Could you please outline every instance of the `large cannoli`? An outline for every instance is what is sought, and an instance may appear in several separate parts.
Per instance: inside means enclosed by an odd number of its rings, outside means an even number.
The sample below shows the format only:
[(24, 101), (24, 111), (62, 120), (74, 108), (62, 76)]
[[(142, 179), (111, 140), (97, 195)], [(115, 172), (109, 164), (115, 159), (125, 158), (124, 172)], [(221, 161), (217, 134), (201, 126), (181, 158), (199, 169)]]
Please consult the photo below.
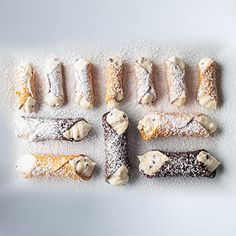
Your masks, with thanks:
[(74, 70), (76, 87), (75, 92), (75, 102), (80, 105), (81, 108), (88, 109), (92, 109), (94, 104), (94, 95), (92, 79), (92, 64), (86, 60), (84, 59), (79, 59), (74, 65)]
[(185, 62), (180, 58), (174, 56), (170, 58), (169, 58), (166, 63), (166, 74), (168, 89), (169, 95), (169, 99), (170, 103), (174, 105), (179, 107), (183, 105), (184, 105), (185, 102), (187, 97), (187, 92), (185, 80)]
[(135, 66), (135, 72), (137, 79), (137, 91), (138, 103), (144, 105), (152, 105), (156, 99), (156, 91), (153, 82), (153, 65), (151, 60), (147, 58), (142, 57), (136, 61)]
[(27, 63), (20, 66), (18, 72), (18, 80), (16, 94), (18, 98), (17, 105), (18, 103), (18, 109), (26, 113), (30, 113), (35, 112), (36, 105), (36, 101), (34, 91), (34, 84), (35, 74), (33, 69), (31, 65)]
[(104, 130), (105, 152), (105, 159), (106, 157), (105, 166), (105, 173), (106, 181), (111, 184), (116, 186), (123, 185), (127, 183), (129, 179), (129, 168), (130, 170), (128, 159), (128, 147), (127, 138), (128, 120), (128, 116), (124, 112), (117, 109), (113, 109), (113, 110), (103, 115), (102, 122)]
[(123, 91), (123, 65), (121, 59), (118, 57), (109, 58), (109, 59), (107, 67), (107, 71), (106, 90), (106, 95), (105, 99), (107, 106), (108, 109), (112, 109), (113, 108), (118, 107), (119, 103), (123, 100), (124, 96)]
[(63, 105), (64, 103), (64, 97), (63, 80), (62, 67), (62, 63), (57, 59), (51, 59), (47, 61), (46, 68), (46, 77), (47, 75), (46, 84), (46, 90), (45, 101), (47, 104), (48, 105), (52, 107), (59, 107)]
[(146, 114), (143, 119), (139, 121), (138, 128), (143, 139), (146, 140), (154, 139), (158, 137), (182, 136), (197, 137), (207, 137), (211, 136), (215, 132), (217, 127), (215, 123), (209, 119), (206, 115), (201, 114), (179, 113), (173, 113), (169, 112), (165, 113), (151, 112)]
[(191, 177), (209, 177), (211, 178), (215, 177), (216, 171), (220, 163), (217, 159), (210, 155), (207, 151), (203, 150), (192, 151), (188, 152), (165, 152), (157, 150), (153, 150), (146, 153), (138, 157), (139, 161), (140, 161), (139, 165), (139, 169), (141, 173), (142, 173), (147, 177), (176, 177), (180, 176)]
[(17, 136), (36, 142), (39, 141), (56, 140), (79, 141), (85, 138), (89, 133), (92, 127), (85, 119), (81, 118), (45, 118), (25, 117), (23, 116), (19, 118), (17, 125)]
[(89, 180), (91, 177), (96, 163), (86, 156), (82, 154), (78, 155), (45, 155), (29, 154), (21, 156), (17, 162), (16, 167), (17, 171), (26, 178), (39, 177), (55, 177), (70, 178), (76, 180), (81, 179), (85, 180)]
[(198, 65), (199, 83), (199, 85), (197, 95), (197, 99), (200, 105), (208, 109), (216, 109), (218, 103), (217, 84), (216, 86), (217, 74), (217, 65), (215, 61), (211, 58), (203, 58), (199, 61)]

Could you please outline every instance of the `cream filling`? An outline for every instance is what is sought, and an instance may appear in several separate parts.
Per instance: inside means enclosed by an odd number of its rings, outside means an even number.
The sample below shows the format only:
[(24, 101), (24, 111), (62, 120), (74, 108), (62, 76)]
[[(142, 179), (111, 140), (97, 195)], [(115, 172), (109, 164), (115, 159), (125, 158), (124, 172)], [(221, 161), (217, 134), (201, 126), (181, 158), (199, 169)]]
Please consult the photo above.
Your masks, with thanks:
[(198, 95), (198, 100), (200, 105), (205, 108), (208, 109), (212, 109), (212, 110), (216, 109), (217, 105), (216, 101), (210, 96), (203, 91), (200, 91)]
[(128, 117), (125, 112), (118, 110), (116, 108), (109, 112), (106, 119), (108, 124), (115, 130), (118, 135), (120, 135), (124, 133), (127, 130), (129, 122), (128, 119)]
[(165, 162), (169, 160), (169, 158), (165, 155), (162, 153), (158, 151), (151, 151), (144, 154), (145, 155), (138, 156), (139, 161), (140, 161), (139, 166), (139, 170), (143, 173), (150, 176), (153, 176), (160, 171), (161, 167), (163, 166)]
[(204, 58), (203, 58), (199, 61), (198, 66), (203, 73), (206, 69), (207, 69), (209, 65), (213, 63), (215, 61), (211, 58), (206, 57)]
[(35, 168), (37, 159), (36, 158), (35, 156), (30, 154), (26, 154), (26, 155), (21, 156), (18, 160), (16, 164), (16, 170), (20, 173), (24, 175), (26, 175), (30, 174), (33, 169)]
[(30, 113), (35, 112), (35, 110), (36, 100), (34, 98), (30, 97), (28, 97), (26, 101), (21, 108), (22, 111), (26, 113)]
[(57, 107), (62, 105), (63, 103), (63, 101), (56, 96), (51, 93), (48, 93), (45, 97), (45, 101), (47, 104), (48, 105), (52, 107)]
[(135, 62), (144, 68), (147, 72), (151, 73), (152, 69), (152, 61), (148, 58), (142, 57), (140, 58)]
[(86, 177), (90, 177), (92, 174), (96, 164), (96, 162), (92, 161), (89, 157), (85, 156), (79, 156), (79, 157), (74, 159), (70, 161), (69, 160), (70, 165), (74, 167), (78, 175)]
[(77, 140), (75, 141), (81, 140), (86, 137), (89, 133), (89, 130), (90, 132), (92, 126), (88, 123), (84, 121), (79, 121), (76, 123), (69, 129), (63, 133), (63, 137), (65, 137), (66, 139), (70, 139)]
[(217, 125), (206, 116), (204, 115), (199, 115), (194, 118), (211, 134), (215, 132), (217, 128)]
[(45, 69), (47, 72), (51, 72), (54, 68), (60, 64), (62, 63), (57, 59), (55, 58), (50, 58), (46, 63)]
[(125, 165), (121, 165), (123, 166), (119, 167), (117, 171), (112, 175), (110, 177), (108, 180), (109, 183), (115, 186), (118, 186), (126, 184), (128, 181), (129, 180), (128, 169)]
[(116, 57), (113, 57), (109, 58), (109, 61), (111, 65), (112, 65), (117, 69), (119, 69), (122, 65), (122, 61), (120, 57), (114, 56)]
[(208, 153), (204, 151), (202, 151), (197, 155), (197, 159), (198, 161), (203, 163), (210, 172), (213, 172), (221, 163), (215, 158)]
[(90, 64), (90, 62), (82, 58), (78, 60), (77, 60), (75, 64), (74, 63), (74, 68), (79, 71), (80, 71)]
[(177, 98), (174, 102), (173, 100), (172, 104), (178, 107), (182, 106), (182, 104), (183, 106), (186, 101), (187, 95), (186, 97), (186, 93), (184, 90), (179, 97), (180, 98)]
[(167, 64), (175, 63), (176, 64), (183, 70), (185, 69), (185, 63), (183, 59), (175, 56), (170, 57), (167, 61)]
[(119, 106), (120, 102), (121, 100), (122, 102), (123, 96), (124, 95), (120, 92), (119, 92), (114, 99), (110, 99), (107, 103), (107, 109), (111, 109), (116, 108)]
[(147, 113), (149, 114), (145, 115), (143, 119), (139, 121), (138, 128), (137, 126), (138, 130), (142, 130), (143, 128), (144, 133), (149, 136), (152, 135), (156, 128), (159, 126), (160, 122), (160, 115), (159, 115), (156, 113)]
[(86, 109), (88, 110), (93, 108), (93, 104), (87, 101), (81, 94), (77, 94), (75, 98), (75, 102), (80, 105), (81, 108)]

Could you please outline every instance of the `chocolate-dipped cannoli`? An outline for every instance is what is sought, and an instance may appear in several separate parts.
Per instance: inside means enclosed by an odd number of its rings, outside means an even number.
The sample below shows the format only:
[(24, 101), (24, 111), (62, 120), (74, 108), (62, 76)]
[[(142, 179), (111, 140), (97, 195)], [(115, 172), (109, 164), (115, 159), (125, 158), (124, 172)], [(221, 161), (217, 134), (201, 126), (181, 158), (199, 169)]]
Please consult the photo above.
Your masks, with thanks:
[(17, 126), (17, 136), (27, 139), (32, 142), (52, 140), (80, 141), (86, 137), (89, 133), (92, 127), (85, 119), (81, 118), (46, 118), (30, 117), (26, 117), (22, 116), (18, 121)]
[(205, 108), (210, 109), (216, 109), (218, 102), (218, 98), (216, 81), (217, 77), (217, 65), (215, 61), (211, 58), (203, 58), (199, 61), (198, 65), (199, 83), (199, 85), (197, 95), (197, 99), (200, 105)]
[(18, 98), (17, 102), (18, 106), (18, 109), (26, 113), (30, 113), (35, 112), (36, 105), (36, 101), (34, 91), (34, 85), (35, 74), (33, 69), (31, 65), (27, 63), (20, 66), (18, 72), (18, 80), (16, 94)]
[(217, 159), (210, 155), (207, 151), (203, 150), (192, 151), (188, 152), (165, 152), (157, 150), (154, 150), (137, 157), (140, 161), (139, 166), (139, 171), (147, 177), (176, 177), (180, 176), (191, 177), (209, 177), (211, 178), (215, 177), (216, 171), (220, 163)]
[(184, 105), (185, 102), (187, 97), (187, 90), (185, 80), (185, 62), (180, 58), (174, 56), (170, 58), (169, 58), (166, 63), (166, 75), (168, 88), (169, 94), (169, 99), (170, 103), (174, 105), (179, 107), (183, 105)]
[(123, 65), (121, 59), (118, 57), (109, 58), (109, 59), (107, 67), (107, 71), (106, 90), (106, 95), (105, 99), (107, 106), (108, 109), (112, 109), (113, 108), (118, 107), (119, 103), (123, 100), (124, 96), (123, 91)]
[(136, 61), (135, 66), (135, 71), (137, 79), (137, 91), (138, 103), (144, 105), (152, 105), (156, 99), (156, 91), (153, 82), (153, 65), (151, 60), (147, 58), (142, 57)]
[(64, 96), (63, 83), (62, 64), (58, 59), (51, 59), (47, 61), (46, 68), (46, 77), (47, 75), (46, 84), (46, 90), (45, 101), (47, 104), (48, 105), (52, 107), (59, 107), (63, 105), (64, 103)]
[(151, 112), (146, 114), (143, 119), (139, 121), (138, 128), (143, 139), (146, 140), (154, 139), (158, 137), (182, 136), (195, 137), (208, 137), (213, 135), (217, 128), (216, 124), (212, 121), (205, 115), (201, 114), (179, 113), (173, 113), (169, 112), (165, 113)]
[(88, 109), (92, 109), (94, 104), (94, 94), (92, 80), (92, 64), (86, 60), (84, 59), (79, 59), (74, 65), (75, 74), (74, 72), (76, 85), (75, 94), (75, 102), (80, 105), (81, 108)]
[(129, 168), (130, 170), (128, 159), (128, 147), (127, 138), (128, 120), (128, 116), (124, 112), (117, 109), (113, 109), (113, 110), (109, 112), (104, 114), (102, 118), (102, 122), (104, 130), (105, 152), (105, 159), (106, 157), (105, 166), (105, 173), (106, 181), (111, 184), (116, 186), (123, 185), (127, 183), (129, 179)]
[(85, 180), (89, 180), (91, 177), (96, 163), (86, 156), (82, 154), (78, 155), (45, 155), (31, 154), (27, 154), (20, 157), (17, 162), (16, 167), (17, 171), (25, 178), (40, 177), (53, 177), (70, 178), (76, 180), (80, 179)]

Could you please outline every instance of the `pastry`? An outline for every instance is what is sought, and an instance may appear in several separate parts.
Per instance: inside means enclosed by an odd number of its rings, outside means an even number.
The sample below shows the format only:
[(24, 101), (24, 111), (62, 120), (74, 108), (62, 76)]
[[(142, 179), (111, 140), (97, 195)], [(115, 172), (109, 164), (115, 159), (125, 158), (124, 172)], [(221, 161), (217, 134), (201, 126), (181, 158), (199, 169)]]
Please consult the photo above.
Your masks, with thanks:
[(169, 112), (165, 113), (151, 112), (146, 114), (143, 119), (139, 121), (138, 128), (143, 139), (148, 140), (154, 139), (158, 137), (183, 136), (194, 137), (208, 137), (213, 135), (217, 128), (216, 124), (212, 121), (205, 115), (201, 114), (179, 113), (173, 113)]
[(46, 74), (47, 78), (46, 83), (46, 90), (45, 101), (47, 104), (48, 105), (52, 107), (59, 107), (63, 105), (64, 103), (64, 96), (63, 83), (62, 64), (58, 59), (51, 59), (47, 61), (46, 68)]
[(27, 139), (32, 142), (52, 140), (80, 141), (86, 137), (89, 133), (92, 127), (85, 119), (81, 118), (53, 118), (31, 117), (27, 117), (23, 116), (18, 119), (17, 125), (17, 130), (16, 132), (18, 137), (21, 137)]
[(94, 105), (94, 95), (92, 77), (92, 64), (86, 60), (84, 59), (78, 59), (74, 65), (74, 67), (75, 73), (74, 71), (76, 85), (75, 94), (75, 102), (80, 105), (81, 108), (86, 109), (92, 109)]
[(141, 57), (135, 63), (135, 72), (137, 80), (137, 91), (138, 103), (140, 104), (149, 106), (153, 104), (156, 99), (156, 91), (153, 82), (153, 65), (151, 60), (147, 58)]
[(30, 113), (35, 112), (36, 108), (36, 101), (34, 91), (35, 74), (33, 69), (31, 65), (27, 63), (26, 64), (22, 64), (19, 68), (18, 73), (18, 80), (16, 94), (18, 99), (17, 100), (17, 105), (19, 110), (25, 113)]
[(76, 180), (80, 179), (85, 180), (89, 180), (91, 177), (96, 163), (86, 156), (82, 154), (78, 155), (49, 155), (27, 154), (20, 157), (17, 162), (16, 167), (17, 171), (25, 178), (40, 177), (53, 177), (70, 178)]
[(109, 59), (107, 67), (107, 71), (106, 90), (106, 95), (105, 99), (107, 106), (108, 109), (112, 109), (118, 106), (124, 98), (123, 89), (123, 65), (121, 59), (118, 57), (109, 58)]
[(215, 177), (216, 170), (220, 164), (218, 160), (206, 151), (205, 150), (201, 150), (185, 152), (165, 152), (157, 150), (153, 150), (146, 153), (138, 157), (139, 161), (140, 161), (139, 166), (139, 171), (147, 177), (176, 177), (180, 176), (189, 177), (208, 177), (212, 178)]
[(119, 110), (116, 108), (109, 112), (104, 114), (102, 118), (102, 122), (104, 130), (105, 154), (106, 161), (105, 162), (105, 173), (106, 181), (111, 184), (116, 186), (123, 185), (127, 183), (129, 179), (129, 172), (130, 168), (128, 160), (128, 143), (127, 138), (128, 120), (128, 116), (124, 112)]

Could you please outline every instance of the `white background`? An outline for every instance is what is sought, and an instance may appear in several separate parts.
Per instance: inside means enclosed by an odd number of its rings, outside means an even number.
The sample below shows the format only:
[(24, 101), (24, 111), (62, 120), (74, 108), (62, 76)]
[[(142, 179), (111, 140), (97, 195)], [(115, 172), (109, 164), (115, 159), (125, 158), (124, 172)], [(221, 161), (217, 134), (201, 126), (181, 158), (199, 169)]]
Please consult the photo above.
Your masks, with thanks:
[[(0, 161), (0, 236), (43, 235), (123, 235), (207, 235), (236, 235), (235, 219), (236, 203), (235, 170), (236, 166), (235, 125), (236, 116), (235, 107), (236, 102), (235, 31), (236, 5), (234, 1), (128, 1), (123, 0), (117, 1), (60, 1), (0, 0), (0, 48), (1, 52), (0, 63), (0, 77), (2, 84), (0, 91), (1, 104), (0, 117)], [(109, 56), (109, 50), (126, 51), (127, 62), (131, 60), (132, 55), (137, 56), (136, 46), (141, 44), (140, 48), (156, 59), (162, 60), (171, 53), (180, 53), (190, 64), (194, 64), (198, 59), (196, 55), (202, 56), (206, 53), (216, 58), (222, 65), (222, 80), (221, 87), (223, 98), (222, 108), (211, 116), (220, 123), (221, 131), (216, 141), (209, 142), (194, 140), (190, 141), (185, 139), (161, 140), (159, 144), (152, 142), (149, 148), (159, 145), (165, 148), (183, 149), (204, 147), (214, 153), (222, 162), (224, 166), (214, 180), (157, 180), (145, 181), (136, 173), (132, 178), (133, 183), (122, 188), (115, 188), (104, 183), (102, 173), (98, 173), (97, 180), (87, 184), (63, 183), (23, 183), (14, 177), (14, 163), (20, 144), (14, 137), (12, 122), (12, 89), (10, 73), (21, 58), (31, 58), (34, 64), (42, 64), (47, 53), (56, 53), (65, 60), (68, 67), (84, 45), (91, 45), (91, 49), (84, 52), (99, 62), (105, 58), (99, 59), (97, 55), (104, 53), (104, 57)], [(166, 48), (160, 46), (160, 50), (150, 52), (148, 45), (174, 45)], [(145, 150), (140, 140), (133, 149)], [(139, 117), (131, 110), (128, 114), (133, 118), (135, 123)], [(67, 144), (57, 145), (58, 151), (62, 150)], [(104, 111), (104, 106), (98, 109), (99, 117)], [(124, 107), (129, 112), (129, 103)], [(31, 150), (29, 145), (25, 145), (26, 150)], [(156, 53), (161, 53), (160, 57), (155, 58)], [(104, 158), (100, 156), (99, 165)], [(188, 146), (182, 148), (182, 142)], [(68, 144), (74, 150), (74, 144)], [(73, 51), (68, 54), (67, 48)], [(84, 144), (87, 149), (89, 142)], [(35, 145), (32, 150), (38, 149)], [(39, 66), (39, 72), (43, 69)]]

